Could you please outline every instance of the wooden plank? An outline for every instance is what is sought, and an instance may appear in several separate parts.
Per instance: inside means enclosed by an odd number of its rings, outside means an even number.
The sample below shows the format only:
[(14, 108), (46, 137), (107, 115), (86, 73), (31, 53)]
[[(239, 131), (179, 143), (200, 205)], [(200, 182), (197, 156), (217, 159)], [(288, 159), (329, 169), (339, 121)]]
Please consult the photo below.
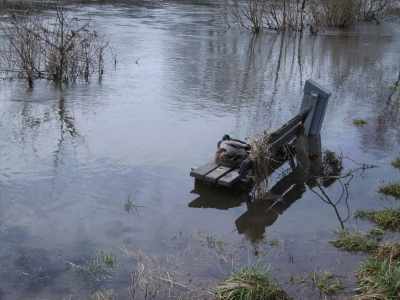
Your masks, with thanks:
[(293, 126), (297, 126), (300, 122), (305, 120), (312, 109), (313, 107), (311, 104), (304, 109), (297, 115), (290, 120), (277, 130), (269, 135), (268, 135), (259, 141), (261, 141), (262, 140), (270, 144), (279, 139), (293, 128)]
[(237, 169), (235, 169), (228, 173), (224, 176), (219, 179), (218, 182), (219, 185), (230, 187), (231, 186), (235, 183), (240, 180), (242, 176), (239, 173)]
[(211, 183), (217, 183), (219, 178), (223, 177), (226, 174), (230, 172), (233, 168), (222, 166), (217, 166), (219, 167), (215, 169), (211, 172), (204, 176), (204, 180)]
[(219, 167), (214, 161), (210, 161), (205, 164), (195, 169), (190, 172), (190, 176), (196, 178), (203, 180), (205, 175), (206, 175), (214, 170)]
[(298, 135), (299, 132), (302, 128), (301, 124), (297, 124), (297, 126), (293, 127), (283, 136), (282, 136), (277, 140), (273, 142), (270, 146), (270, 151), (273, 155), (274, 154), (280, 150), (284, 145), (285, 144), (289, 142)]

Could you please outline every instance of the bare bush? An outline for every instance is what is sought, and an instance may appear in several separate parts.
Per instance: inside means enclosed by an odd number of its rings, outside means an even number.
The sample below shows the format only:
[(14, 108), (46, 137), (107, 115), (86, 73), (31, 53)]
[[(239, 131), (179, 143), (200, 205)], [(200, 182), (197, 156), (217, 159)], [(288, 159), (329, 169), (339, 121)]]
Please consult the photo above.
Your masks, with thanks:
[(238, 27), (247, 29), (251, 29), (255, 32), (259, 32), (263, 27), (263, 14), (265, 9), (266, 1), (264, 0), (221, 0), (220, 3), (220, 10), (228, 27)]
[(278, 30), (301, 30), (304, 28), (306, 20), (305, 14), (306, 0), (273, 0), (269, 1), (265, 0), (220, 0), (220, 9), (228, 27), (237, 27), (251, 29), (256, 33), (260, 32), (263, 28)]
[(270, 29), (279, 30), (295, 30), (302, 31), (306, 24), (307, 20), (305, 8), (306, 8), (306, 0), (298, 1), (300, 0), (271, 0), (268, 5), (264, 13), (266, 26)]
[(399, 0), (220, 0), (220, 9), (225, 21), (229, 27), (237, 27), (251, 29), (255, 32), (259, 32), (264, 28), (276, 30), (290, 30), (301, 31), (309, 26), (312, 33), (316, 33), (326, 26), (331, 27), (338, 27), (345, 28), (350, 26), (357, 20), (378, 21), (386, 16), (390, 11), (399, 6)]
[(399, 6), (400, 1), (398, 0), (361, 0), (360, 14), (359, 18), (362, 20), (370, 21), (374, 21), (378, 22), (387, 15), (390, 10), (394, 8)]
[(10, 70), (18, 70), (28, 81), (30, 86), (34, 85), (33, 80), (39, 77), (50, 78), (62, 82), (67, 82), (81, 77), (87, 80), (91, 74), (97, 72), (101, 77), (104, 67), (104, 51), (108, 44), (105, 40), (105, 34), (98, 30), (92, 29), (92, 20), (89, 16), (80, 19), (75, 15), (68, 11), (63, 0), (53, 0), (54, 9), (47, 13), (39, 11), (33, 7), (23, 10), (16, 10), (6, 7), (9, 17), (0, 26), (8, 41), (8, 45), (3, 54)]
[(322, 25), (330, 27), (339, 27), (344, 28), (348, 27), (354, 23), (358, 18), (359, 13), (361, 6), (361, 0), (311, 0), (309, 4), (312, 18), (316, 24)]

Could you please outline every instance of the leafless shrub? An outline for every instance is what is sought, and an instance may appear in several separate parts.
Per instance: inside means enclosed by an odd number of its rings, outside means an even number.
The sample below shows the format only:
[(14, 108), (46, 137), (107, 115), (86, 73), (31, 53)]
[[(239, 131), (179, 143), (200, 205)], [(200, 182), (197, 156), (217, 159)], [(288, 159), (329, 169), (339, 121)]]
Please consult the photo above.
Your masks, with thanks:
[(259, 32), (264, 28), (279, 30), (301, 30), (305, 27), (306, 19), (305, 9), (306, 5), (306, 0), (299, 1), (297, 0), (273, 0), (269, 1), (263, 0), (220, 0), (220, 9), (225, 20), (229, 27), (236, 26), (242, 28), (251, 29), (255, 32)]
[(361, 6), (361, 0), (311, 0), (309, 4), (311, 8), (310, 11), (312, 13), (312, 17), (316, 23), (322, 23), (326, 26), (331, 27), (339, 27), (343, 28), (348, 27), (354, 23), (358, 18), (359, 13)]
[(397, 0), (361, 0), (360, 14), (359, 17), (362, 20), (370, 21), (374, 21), (378, 22), (387, 15), (390, 11), (392, 9), (399, 6), (399, 1)]
[(220, 0), (220, 9), (225, 21), (229, 27), (237, 27), (251, 29), (255, 32), (258, 32), (265, 28), (276, 30), (291, 30), (300, 31), (309, 26), (312, 33), (316, 33), (326, 27), (324, 26), (345, 28), (350, 26), (355, 22), (359, 20), (374, 20), (378, 22), (392, 10), (399, 6), (399, 0), (292, 0)]
[(228, 27), (238, 27), (247, 29), (251, 29), (255, 32), (260, 32), (263, 27), (263, 14), (265, 9), (266, 1), (264, 0), (221, 0), (219, 4), (220, 6), (220, 10)]
[(0, 28), (4, 33), (8, 41), (7, 51), (3, 51), (9, 70), (17, 70), (23, 74), (32, 87), (34, 78), (43, 77), (50, 78), (62, 82), (67, 82), (81, 77), (87, 80), (92, 73), (98, 72), (101, 77), (104, 67), (104, 50), (108, 45), (103, 32), (92, 28), (93, 21), (89, 16), (81, 19), (67, 10), (64, 0), (53, 0), (54, 9), (40, 12), (32, 6), (24, 10), (16, 10), (6, 7), (9, 18), (0, 24)]
[(266, 25), (269, 29), (280, 30), (295, 30), (302, 31), (306, 25), (307, 21), (306, 10), (306, 0), (298, 1), (300, 0), (271, 0), (266, 8), (264, 16)]

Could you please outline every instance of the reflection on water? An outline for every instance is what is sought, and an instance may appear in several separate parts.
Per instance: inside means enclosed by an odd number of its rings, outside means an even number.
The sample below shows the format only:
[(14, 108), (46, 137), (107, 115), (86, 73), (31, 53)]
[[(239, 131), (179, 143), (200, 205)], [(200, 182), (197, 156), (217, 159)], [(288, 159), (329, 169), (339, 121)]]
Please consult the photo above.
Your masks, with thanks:
[[(251, 249), (273, 233), (282, 239), (297, 240), (297, 256), (312, 252), (323, 267), (333, 268), (307, 241), (329, 236), (334, 228), (354, 226), (350, 213), (364, 207), (377, 208), (376, 190), (381, 179), (393, 180), (399, 176), (388, 163), (399, 150), (399, 106), (398, 95), (400, 50), (399, 19), (384, 22), (379, 26), (361, 22), (349, 30), (328, 30), (316, 37), (307, 34), (270, 32), (254, 35), (246, 31), (225, 29), (216, 7), (202, 3), (150, 2), (109, 2), (74, 3), (78, 15), (88, 13), (105, 29), (117, 58), (116, 67), (112, 61), (105, 72), (102, 82), (78, 83), (60, 87), (44, 81), (37, 81), (33, 90), (27, 90), (25, 81), (0, 80), (0, 265), (1, 299), (54, 298), (70, 294), (87, 295), (101, 285), (123, 291), (126, 287), (132, 262), (119, 252), (117, 246), (136, 247), (150, 253), (162, 253), (171, 237), (182, 231), (200, 230), (233, 243), (246, 241)], [(321, 140), (299, 140), (295, 164), (283, 163), (270, 175), (271, 191), (282, 200), (252, 203), (241, 193), (194, 185), (188, 170), (211, 160), (218, 140), (224, 133), (240, 139), (260, 135), (263, 130), (275, 130), (299, 111), (303, 85), (309, 77), (332, 91), (322, 130)], [(92, 284), (65, 268), (67, 261), (76, 263), (90, 259), (92, 251), (112, 251), (123, 266), (107, 281)], [(349, 178), (316, 179), (324, 150), (323, 146), (337, 153), (341, 153), (362, 163), (375, 164), (380, 168), (365, 171), (367, 176), (354, 176), (349, 185)], [(140, 215), (125, 213), (124, 202), (130, 194), (141, 207)], [(305, 260), (291, 266), (292, 272), (300, 272), (314, 262)], [(366, 118), (368, 125), (357, 129), (351, 124), (354, 117)], [(346, 159), (342, 175), (360, 166)], [(310, 161), (310, 152), (318, 156)]]
[[(308, 137), (302, 136), (297, 140), (295, 156), (290, 162), (285, 164), (284, 160), (274, 162), (268, 173), (272, 176), (274, 172), (278, 173), (278, 180), (271, 185), (268, 198), (271, 200), (251, 200), (250, 196), (245, 194), (222, 188), (218, 188), (197, 183), (195, 183), (195, 189), (190, 192), (200, 196), (190, 203), (188, 207), (199, 208), (205, 208), (228, 209), (238, 206), (242, 203), (246, 203), (247, 211), (240, 216), (235, 222), (236, 227), (239, 234), (244, 234), (251, 243), (256, 244), (265, 238), (265, 228), (273, 225), (278, 218), (278, 216), (283, 214), (294, 202), (302, 198), (307, 189), (307, 187), (321, 198), (326, 203), (331, 205), (335, 211), (341, 227), (344, 228), (344, 224), (348, 219), (350, 215), (347, 201), (348, 199), (348, 188), (349, 182), (340, 185), (344, 188), (342, 197), (333, 203), (325, 190), (335, 183), (341, 177), (339, 172), (327, 174), (323, 171), (325, 167), (322, 161), (322, 156), (321, 137)], [(337, 206), (343, 199), (347, 208), (346, 216), (342, 218), (338, 210)], [(284, 168), (284, 164), (289, 168)]]

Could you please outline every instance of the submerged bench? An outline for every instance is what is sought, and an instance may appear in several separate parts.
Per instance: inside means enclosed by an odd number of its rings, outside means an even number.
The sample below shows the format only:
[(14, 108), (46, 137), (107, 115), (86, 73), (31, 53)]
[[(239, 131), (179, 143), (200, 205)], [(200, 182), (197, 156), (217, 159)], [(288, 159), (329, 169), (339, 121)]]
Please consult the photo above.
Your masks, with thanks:
[[(329, 98), (331, 93), (325, 89), (313, 80), (307, 80), (304, 89), (304, 95), (301, 107), (301, 111), (294, 117), (277, 130), (261, 138), (258, 142), (262, 142), (267, 144), (269, 148), (269, 152), (273, 155), (279, 151), (287, 144), (291, 142), (298, 136), (303, 133), (307, 135), (319, 135), (327, 104)], [(199, 167), (194, 169), (190, 172), (190, 176), (195, 178), (196, 182), (205, 184), (235, 188), (241, 188), (247, 183), (247, 176), (252, 166), (252, 162), (250, 157), (244, 161), (239, 169), (228, 167), (218, 165), (212, 160)]]

